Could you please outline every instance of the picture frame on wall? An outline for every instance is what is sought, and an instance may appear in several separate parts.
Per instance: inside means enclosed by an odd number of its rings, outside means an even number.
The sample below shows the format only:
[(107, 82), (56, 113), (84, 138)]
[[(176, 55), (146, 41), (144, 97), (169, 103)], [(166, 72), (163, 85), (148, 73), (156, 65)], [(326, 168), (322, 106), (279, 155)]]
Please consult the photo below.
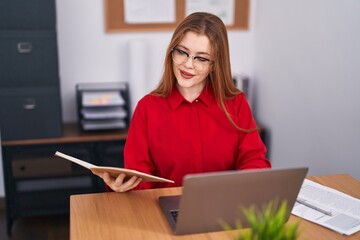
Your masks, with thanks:
[(132, 32), (165, 31), (172, 31), (185, 16), (195, 11), (204, 11), (211, 12), (222, 18), (228, 30), (248, 30), (250, 1), (248, 0), (219, 0), (215, 1), (205, 0), (201, 1), (189, 0), (155, 0), (156, 2), (145, 0), (104, 0), (105, 20), (105, 29), (107, 33)]

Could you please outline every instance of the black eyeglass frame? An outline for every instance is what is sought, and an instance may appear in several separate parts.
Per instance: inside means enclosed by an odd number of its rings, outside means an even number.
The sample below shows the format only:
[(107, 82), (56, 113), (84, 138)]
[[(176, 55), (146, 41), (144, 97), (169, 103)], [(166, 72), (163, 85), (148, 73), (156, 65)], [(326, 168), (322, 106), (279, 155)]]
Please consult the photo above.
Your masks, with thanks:
[(215, 63), (213, 62), (215, 61), (202, 57), (198, 56), (194, 56), (190, 54), (185, 51), (175, 47), (171, 49), (171, 51), (172, 55), (174, 51), (177, 51), (179, 53), (187, 56), (188, 59), (190, 57), (194, 60), (192, 61), (200, 60), (200, 62), (206, 63), (204, 62), (209, 62), (209, 64)]

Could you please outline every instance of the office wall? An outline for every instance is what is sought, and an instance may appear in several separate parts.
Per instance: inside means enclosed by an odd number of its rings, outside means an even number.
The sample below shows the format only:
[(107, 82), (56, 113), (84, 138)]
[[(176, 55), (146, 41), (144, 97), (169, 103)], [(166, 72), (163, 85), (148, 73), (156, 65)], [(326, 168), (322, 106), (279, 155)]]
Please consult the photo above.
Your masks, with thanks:
[[(146, 58), (147, 62), (146, 66), (139, 65), (139, 71), (146, 71), (147, 78), (142, 90), (144, 94), (154, 88), (159, 80), (162, 72), (163, 62), (165, 51), (171, 37), (171, 31), (165, 32), (133, 33), (118, 33), (106, 34), (104, 28), (104, 16), (103, 1), (92, 1), (80, 0), (76, 1), (66, 0), (57, 1), (58, 21), (58, 36), (60, 61), (61, 87), (63, 99), (63, 107), (64, 121), (72, 121), (76, 120), (75, 101), (74, 97), (75, 89), (75, 84), (79, 82), (128, 81), (130, 75), (129, 56), (129, 41), (143, 41), (149, 50), (143, 54), (138, 53), (136, 57), (140, 59)], [(246, 72), (244, 73), (251, 74), (253, 66), (253, 36), (252, 31), (241, 32), (239, 31), (229, 32), (233, 70), (236, 73)], [(134, 106), (138, 99), (132, 99), (132, 106)]]
[(360, 86), (360, 1), (356, 0), (306, 0), (302, 1), (292, 0), (280, 0), (262, 1), (258, 0), (256, 8), (255, 41), (255, 57), (254, 69), (257, 86), (256, 107), (259, 119), (270, 128), (272, 136), (271, 158), (274, 166), (309, 166), (311, 175), (339, 173), (348, 173), (360, 179), (360, 96), (359, 92)]
[[(148, 47), (147, 53), (130, 56), (141, 59), (145, 57), (147, 61), (147, 66), (139, 66), (139, 71), (146, 71), (147, 78), (143, 84), (143, 88), (136, 90), (137, 95), (142, 92), (145, 94), (154, 88), (159, 80), (162, 72), (164, 54), (171, 37), (172, 31), (165, 32), (131, 33), (115, 33), (109, 34), (105, 32), (103, 0), (92, 1), (84, 0), (60, 0), (56, 1), (59, 56), (59, 67), (62, 102), (63, 122), (72, 122), (77, 120), (75, 94), (75, 84), (82, 82), (103, 82), (128, 81), (130, 76), (129, 55), (129, 41), (141, 41)], [(232, 69), (234, 74), (246, 74), (252, 77), (254, 49), (253, 28), (251, 27), (249, 31), (233, 31), (229, 32), (229, 38), (231, 53)], [(0, 180), (0, 196), (4, 196), (4, 189)], [(134, 108), (138, 98), (132, 98), (132, 107)], [(254, 14), (251, 7), (251, 25)], [(0, 164), (0, 176), (2, 181), (2, 168)], [(133, 83), (129, 82), (131, 88)]]

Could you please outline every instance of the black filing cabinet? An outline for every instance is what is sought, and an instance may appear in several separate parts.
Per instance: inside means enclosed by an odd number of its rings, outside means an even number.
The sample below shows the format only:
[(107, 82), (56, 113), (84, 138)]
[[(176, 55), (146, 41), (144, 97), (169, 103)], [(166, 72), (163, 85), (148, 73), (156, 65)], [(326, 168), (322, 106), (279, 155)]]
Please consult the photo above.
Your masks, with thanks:
[(3, 141), (12, 140), (57, 137), (61, 137), (62, 116), (61, 112), (60, 83), (59, 74), (55, 0), (0, 0), (0, 119), (1, 137)]

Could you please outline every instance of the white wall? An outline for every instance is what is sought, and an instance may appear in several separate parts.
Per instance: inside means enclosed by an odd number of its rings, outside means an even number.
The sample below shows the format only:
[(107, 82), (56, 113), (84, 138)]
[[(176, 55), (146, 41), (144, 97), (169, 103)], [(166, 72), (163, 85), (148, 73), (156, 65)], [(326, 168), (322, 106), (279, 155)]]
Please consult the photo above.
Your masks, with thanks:
[[(172, 31), (166, 32), (132, 33), (116, 33), (106, 34), (104, 28), (104, 14), (103, 1), (71, 0), (57, 0), (58, 24), (58, 33), (61, 87), (63, 100), (63, 117), (65, 122), (76, 121), (75, 88), (75, 84), (81, 82), (101, 82), (128, 81), (129, 76), (128, 51), (128, 47), (129, 41), (140, 40), (146, 41), (149, 52), (135, 57), (141, 58), (145, 57), (148, 61), (148, 66), (144, 69), (139, 69), (139, 71), (146, 71), (148, 76), (148, 82), (143, 90), (144, 94), (153, 89), (159, 81), (162, 72), (164, 55), (171, 36)], [(252, 31), (231, 31), (229, 35), (232, 54), (231, 52), (232, 64), (234, 73), (245, 73), (251, 75), (253, 68), (253, 35)], [(132, 104), (135, 105), (137, 99), (134, 99)]]
[[(172, 35), (172, 31), (164, 32), (132, 33), (105, 33), (103, 0), (92, 1), (84, 0), (56, 0), (57, 10), (57, 20), (60, 76), (60, 83), (61, 87), (63, 122), (72, 122), (77, 120), (75, 92), (75, 84), (82, 82), (109, 82), (124, 81), (128, 82), (129, 76), (129, 68), (128, 47), (129, 41), (140, 40), (146, 42), (149, 50), (145, 55), (134, 56), (140, 58), (144, 57), (149, 61), (145, 69), (139, 69), (139, 71), (145, 71), (148, 77), (148, 81), (141, 90), (145, 94), (154, 88), (160, 79), (163, 67), (164, 53)], [(239, 74), (244, 73), (252, 77), (253, 69), (254, 43), (252, 26), (249, 31), (233, 31), (229, 32), (229, 39), (231, 51), (232, 69), (234, 74)], [(0, 180), (0, 196), (4, 196), (4, 190)], [(134, 107), (138, 99), (132, 99), (132, 106)], [(0, 176), (2, 180), (2, 168), (0, 163)], [(254, 8), (251, 8), (251, 16), (255, 16), (252, 12)]]
[(257, 85), (256, 107), (259, 119), (271, 130), (272, 138), (271, 158), (274, 166), (310, 166), (310, 175), (340, 173), (348, 173), (360, 179), (360, 93), (360, 0), (305, 0), (301, 1), (293, 0), (259, 0), (256, 7), (255, 44), (255, 78)]

